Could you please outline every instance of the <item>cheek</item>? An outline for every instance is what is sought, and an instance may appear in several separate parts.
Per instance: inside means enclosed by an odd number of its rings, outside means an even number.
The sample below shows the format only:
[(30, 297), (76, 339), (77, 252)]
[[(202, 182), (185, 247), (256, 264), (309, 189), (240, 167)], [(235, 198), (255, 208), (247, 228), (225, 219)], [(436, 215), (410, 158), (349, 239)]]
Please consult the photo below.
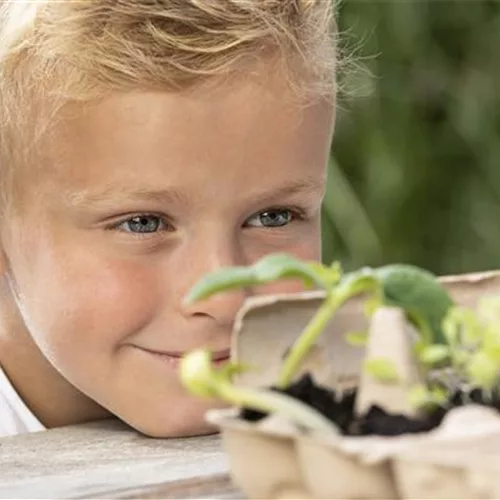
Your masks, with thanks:
[(99, 357), (107, 355), (130, 336), (147, 326), (154, 316), (159, 306), (159, 293), (155, 270), (130, 260), (111, 259), (99, 253), (98, 249), (84, 251), (79, 248), (65, 248), (64, 251), (39, 252), (28, 274), (23, 273), (26, 279), (19, 283), (21, 303), (26, 321), (35, 340), (48, 357), (61, 362), (71, 364), (74, 359)]

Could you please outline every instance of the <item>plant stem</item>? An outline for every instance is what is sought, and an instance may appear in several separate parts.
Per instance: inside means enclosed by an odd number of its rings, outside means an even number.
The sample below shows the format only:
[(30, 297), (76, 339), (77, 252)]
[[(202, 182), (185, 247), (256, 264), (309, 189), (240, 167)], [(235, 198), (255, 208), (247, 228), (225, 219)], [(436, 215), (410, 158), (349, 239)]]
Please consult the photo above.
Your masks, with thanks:
[(258, 390), (246, 387), (236, 387), (226, 383), (218, 385), (217, 390), (218, 396), (222, 399), (236, 406), (245, 407), (271, 414), (281, 415), (301, 427), (311, 430), (326, 432), (330, 434), (338, 435), (340, 433), (334, 423), (329, 420), (313, 408), (290, 396), (275, 391), (258, 389)]
[(323, 303), (292, 347), (282, 365), (280, 374), (278, 378), (277, 386), (281, 388), (288, 386), (304, 358), (313, 346), (331, 318), (340, 306), (347, 300), (353, 296), (360, 293), (371, 291), (377, 296), (381, 293), (379, 281), (371, 272), (363, 269), (359, 272), (353, 273), (337, 286), (327, 292), (327, 295)]
[(292, 347), (283, 363), (280, 374), (278, 379), (277, 386), (281, 388), (288, 386), (292, 378), (303, 359), (312, 347), (330, 319), (338, 308), (346, 298), (343, 293), (338, 293), (337, 290), (333, 290), (328, 295), (301, 335)]

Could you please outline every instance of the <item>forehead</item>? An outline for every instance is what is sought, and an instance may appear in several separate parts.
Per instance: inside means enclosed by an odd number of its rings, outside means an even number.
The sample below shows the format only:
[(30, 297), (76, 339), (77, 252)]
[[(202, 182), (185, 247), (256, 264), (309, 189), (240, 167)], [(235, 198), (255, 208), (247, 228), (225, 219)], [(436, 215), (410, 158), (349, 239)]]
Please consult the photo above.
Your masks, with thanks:
[(50, 172), (50, 179), (75, 190), (111, 187), (117, 183), (134, 184), (148, 188), (165, 182), (176, 185), (190, 183), (201, 188), (208, 174), (228, 188), (238, 182), (243, 185), (252, 183), (263, 174), (278, 181), (286, 171), (290, 175), (303, 175), (304, 171), (322, 163), (329, 146), (333, 129), (334, 111), (332, 104), (321, 100), (306, 103), (298, 98), (282, 78), (263, 74), (261, 78), (246, 78), (242, 76), (180, 93), (154, 92), (115, 93), (99, 101), (83, 104), (70, 104), (66, 106), (55, 128), (46, 142), (45, 175)]

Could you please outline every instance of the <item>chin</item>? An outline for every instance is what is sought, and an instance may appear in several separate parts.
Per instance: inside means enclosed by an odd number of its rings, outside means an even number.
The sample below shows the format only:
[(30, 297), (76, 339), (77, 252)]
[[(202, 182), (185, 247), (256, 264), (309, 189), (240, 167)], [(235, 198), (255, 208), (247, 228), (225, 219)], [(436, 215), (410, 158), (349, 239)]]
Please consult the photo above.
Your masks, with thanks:
[(205, 422), (199, 422), (197, 423), (191, 423), (188, 425), (178, 426), (174, 425), (148, 426), (143, 427), (135, 426), (133, 427), (142, 434), (148, 437), (155, 438), (178, 438), (200, 436), (219, 434), (219, 429)]
[(140, 415), (132, 419), (128, 419), (122, 418), (122, 420), (139, 432), (149, 437), (156, 438), (175, 438), (199, 436), (217, 434), (219, 429), (205, 421), (205, 413), (210, 409), (228, 407), (219, 403), (208, 403), (199, 401), (195, 404), (187, 405), (183, 409), (179, 406), (168, 413), (165, 417), (160, 419), (156, 416), (148, 415)]

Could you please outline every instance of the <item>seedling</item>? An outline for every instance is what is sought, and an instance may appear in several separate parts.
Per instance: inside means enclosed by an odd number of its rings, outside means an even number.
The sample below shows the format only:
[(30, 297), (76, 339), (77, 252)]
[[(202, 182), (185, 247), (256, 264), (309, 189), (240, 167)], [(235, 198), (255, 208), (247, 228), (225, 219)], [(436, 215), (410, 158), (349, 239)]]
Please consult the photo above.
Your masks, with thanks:
[(394, 364), (388, 360), (384, 358), (373, 358), (371, 359), (367, 359), (364, 364), (364, 370), (379, 381), (387, 383), (392, 383), (397, 382), (399, 378), (397, 370)]
[[(475, 389), (480, 391), (483, 401), (492, 403), (500, 386), (500, 297), (483, 297), (479, 302), (477, 312), (468, 308), (455, 306), (451, 307), (443, 319), (441, 328), (446, 342), (442, 344), (427, 343), (423, 342), (416, 345), (415, 354), (421, 369), (428, 376), (433, 368), (435, 376), (425, 384), (416, 385), (409, 390), (408, 397), (414, 407), (429, 411), (439, 406), (445, 408), (449, 406), (453, 390), (461, 389), (463, 402), (468, 402), (468, 393)], [(384, 360), (367, 360), (364, 368), (376, 379), (390, 383), (397, 380), (394, 366)], [(354, 344), (362, 341), (361, 336), (350, 334), (349, 341)], [(444, 378), (450, 379), (452, 385), (445, 383)], [(440, 367), (442, 375), (438, 377)]]
[(441, 326), (443, 318), (453, 303), (446, 290), (442, 287), (431, 273), (410, 265), (397, 264), (376, 268), (366, 268), (342, 275), (339, 263), (335, 262), (330, 266), (323, 265), (317, 262), (308, 262), (297, 259), (287, 254), (271, 254), (258, 261), (253, 266), (224, 268), (209, 274), (200, 280), (185, 298), (187, 303), (207, 298), (214, 294), (237, 288), (244, 288), (264, 284), (281, 279), (301, 279), (306, 288), (319, 287), (326, 292), (325, 298), (318, 310), (289, 351), (283, 362), (277, 383), (277, 387), (287, 387), (304, 359), (339, 307), (355, 295), (364, 294), (368, 296), (366, 303), (367, 309), (373, 310), (380, 305), (396, 306), (402, 308), (421, 334), (421, 345), (426, 346), (445, 341)]
[(305, 430), (325, 432), (331, 434), (339, 434), (335, 425), (320, 413), (309, 406), (285, 394), (266, 389), (253, 389), (245, 387), (239, 387), (231, 383), (231, 376), (235, 373), (242, 371), (244, 366), (229, 363), (217, 370), (211, 364), (210, 352), (206, 350), (196, 350), (186, 355), (181, 364), (181, 380), (191, 393), (200, 397), (222, 400), (236, 407), (244, 407), (259, 411), (284, 417)]
[(486, 401), (492, 401), (494, 392), (499, 387), (500, 381), (500, 297), (483, 297), (479, 302), (477, 311), (462, 307), (453, 307), (446, 316), (443, 323), (443, 330), (447, 341), (447, 345), (427, 347), (420, 354), (420, 358), (423, 362), (444, 363), (450, 366), (453, 375), (457, 382), (471, 389), (479, 389)]

